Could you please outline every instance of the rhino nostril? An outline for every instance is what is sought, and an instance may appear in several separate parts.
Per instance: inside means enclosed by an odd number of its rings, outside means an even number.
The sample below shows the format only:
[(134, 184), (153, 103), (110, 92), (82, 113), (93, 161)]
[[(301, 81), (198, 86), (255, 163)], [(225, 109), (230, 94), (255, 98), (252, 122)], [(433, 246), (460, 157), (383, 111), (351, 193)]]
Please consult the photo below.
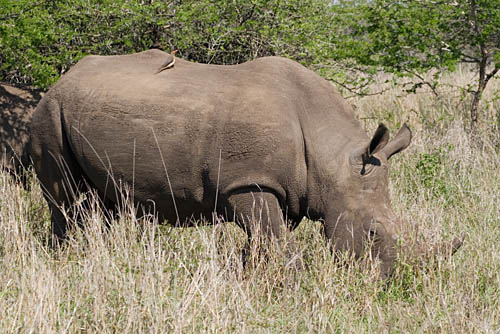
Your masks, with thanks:
[(370, 229), (369, 232), (369, 237), (372, 239), (376, 237), (376, 231), (374, 229)]
[(378, 234), (375, 228), (374, 227), (370, 227), (366, 232), (367, 238), (369, 241), (374, 241), (378, 240)]

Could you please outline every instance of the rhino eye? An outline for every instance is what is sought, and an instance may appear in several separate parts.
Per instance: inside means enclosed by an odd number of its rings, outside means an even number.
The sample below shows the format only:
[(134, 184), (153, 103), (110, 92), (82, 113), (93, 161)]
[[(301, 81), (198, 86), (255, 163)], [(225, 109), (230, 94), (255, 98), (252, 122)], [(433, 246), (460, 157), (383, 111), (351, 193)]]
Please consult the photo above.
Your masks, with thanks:
[(370, 173), (373, 169), (374, 166), (381, 166), (381, 161), (377, 158), (373, 156), (368, 157), (363, 163), (362, 168), (360, 172), (361, 175), (365, 175)]

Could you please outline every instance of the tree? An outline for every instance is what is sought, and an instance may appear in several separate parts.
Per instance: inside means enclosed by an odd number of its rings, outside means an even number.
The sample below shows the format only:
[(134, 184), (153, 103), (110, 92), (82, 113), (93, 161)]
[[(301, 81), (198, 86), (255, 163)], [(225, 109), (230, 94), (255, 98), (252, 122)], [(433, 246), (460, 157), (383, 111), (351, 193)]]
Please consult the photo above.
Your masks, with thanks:
[[(473, 63), (477, 71), (476, 83), (466, 88), (471, 97), (470, 107), (471, 129), (475, 130), (479, 117), (479, 103), (484, 90), (489, 82), (500, 71), (500, 0), (364, 0), (360, 1), (335, 1), (333, 19), (343, 31), (333, 38), (332, 58), (338, 60), (354, 60), (358, 64), (372, 69), (377, 68), (401, 76), (415, 76), (421, 79), (411, 90), (427, 85), (435, 94), (440, 73), (454, 69), (458, 63)], [(437, 70), (432, 81), (425, 81), (423, 75), (432, 70)]]
[(110, 55), (137, 52), (152, 47), (161, 27), (168, 26), (174, 14), (174, 1), (150, 1), (149, 5), (142, 1), (120, 0), (112, 1), (108, 0), (96, 1), (74, 0), (0, 0), (0, 72), (0, 79), (13, 82), (29, 84), (45, 89), (58, 80), (60, 76), (82, 57), (89, 54)]
[(203, 0), (184, 1), (178, 12), (177, 18), (182, 26), (177, 36), (178, 45), (190, 59), (205, 63), (226, 64), (236, 64), (262, 56), (279, 55), (292, 58), (305, 64), (311, 64), (317, 56), (317, 45), (322, 36), (319, 32), (329, 23), (328, 16), (321, 15), (328, 10), (329, 0), (241, 0), (225, 1)]
[(228, 0), (224, 1), (206, 0), (104, 0), (97, 1), (79, 0), (0, 0), (0, 80), (29, 84), (46, 89), (83, 56), (90, 54), (109, 55), (133, 53), (156, 47), (169, 51), (179, 48), (179, 57), (198, 62), (220, 64), (235, 64), (262, 56), (279, 55), (290, 57), (307, 65), (314, 62), (320, 52), (318, 40), (323, 37), (328, 25), (328, 17), (323, 15), (329, 8), (329, 0)]

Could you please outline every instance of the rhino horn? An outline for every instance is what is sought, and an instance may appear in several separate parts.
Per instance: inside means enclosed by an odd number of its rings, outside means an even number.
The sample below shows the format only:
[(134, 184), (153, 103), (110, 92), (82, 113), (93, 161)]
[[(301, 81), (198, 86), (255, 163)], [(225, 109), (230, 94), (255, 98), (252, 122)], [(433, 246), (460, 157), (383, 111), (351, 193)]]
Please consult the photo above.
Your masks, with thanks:
[(441, 255), (446, 256), (455, 254), (462, 246), (464, 242), (465, 236), (463, 233), (460, 237), (458, 237), (454, 238), (452, 242), (445, 242), (440, 244), (436, 247), (434, 251), (435, 255)]
[(455, 254), (462, 246), (464, 242), (465, 237), (464, 233), (459, 237), (454, 238), (451, 242), (447, 241), (448, 242), (442, 242), (435, 245), (429, 249), (424, 249), (421, 244), (420, 247), (417, 247), (417, 253), (418, 257), (424, 260), (423, 263), (424, 263), (433, 258), (439, 257), (443, 257), (447, 258)]

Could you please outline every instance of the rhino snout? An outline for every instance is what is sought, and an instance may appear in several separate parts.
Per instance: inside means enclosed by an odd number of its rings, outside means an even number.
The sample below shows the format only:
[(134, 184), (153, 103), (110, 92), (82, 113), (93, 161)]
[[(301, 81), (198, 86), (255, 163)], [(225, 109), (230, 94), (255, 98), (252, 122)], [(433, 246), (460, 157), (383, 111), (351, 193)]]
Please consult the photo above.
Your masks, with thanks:
[(325, 234), (332, 247), (332, 251), (339, 252), (350, 252), (358, 259), (366, 256), (380, 260), (381, 278), (389, 277), (393, 271), (394, 265), (396, 258), (396, 249), (398, 237), (394, 232), (392, 224), (385, 219), (377, 219), (372, 216), (368, 216), (356, 215), (351, 212), (345, 212), (332, 221), (325, 221)]

